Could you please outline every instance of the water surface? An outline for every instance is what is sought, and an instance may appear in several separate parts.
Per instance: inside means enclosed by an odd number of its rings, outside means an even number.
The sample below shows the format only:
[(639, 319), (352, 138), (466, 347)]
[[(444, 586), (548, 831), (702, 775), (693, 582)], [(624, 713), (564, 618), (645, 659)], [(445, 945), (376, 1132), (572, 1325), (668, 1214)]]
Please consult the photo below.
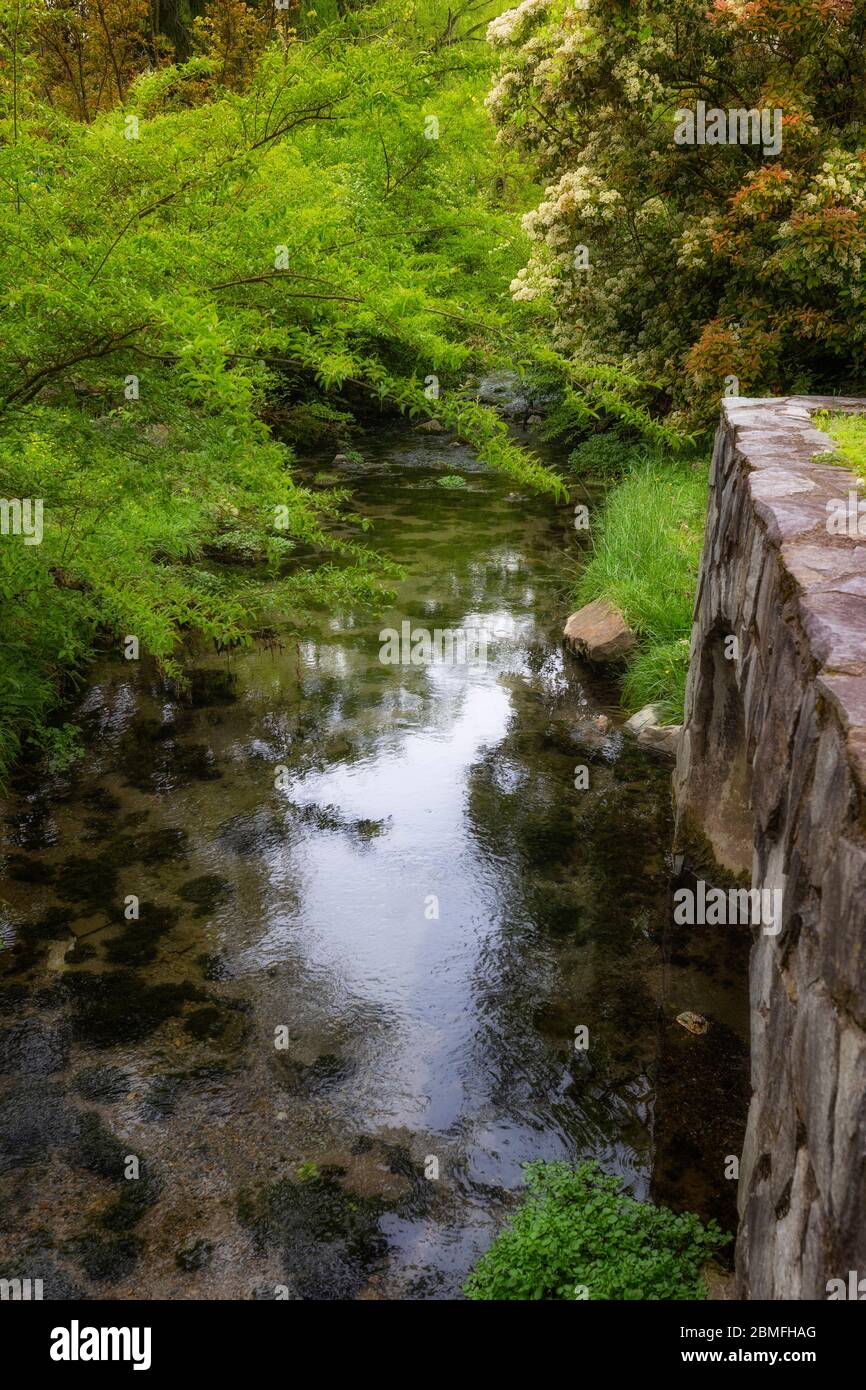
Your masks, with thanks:
[[(218, 1298), (452, 1297), (507, 1215), (526, 1159), (597, 1157), (636, 1192), (730, 1215), (732, 1196), (713, 1177), (739, 1135), (728, 1092), (742, 1082), (744, 1002), (739, 975), (718, 954), (670, 944), (669, 766), (636, 749), (619, 731), (614, 688), (601, 686), (559, 645), (579, 551), (568, 508), (518, 494), (459, 447), (403, 429), (367, 438), (364, 463), (341, 471), (359, 510), (374, 518), (373, 543), (406, 566), (392, 609), (323, 611), (273, 645), (230, 656), (198, 655), (190, 698), (171, 699), (147, 663), (102, 660), (81, 706), (88, 758), (68, 778), (23, 782), (7, 809), (4, 972), (0, 978), (0, 1199), (3, 1205), (3, 1269), (45, 1279), (47, 1296)], [(378, 633), (405, 620), (430, 629), (482, 628), (491, 634), (486, 666), (383, 666)], [(709, 1014), (715, 1029), (702, 1055), (674, 1019), (685, 1007)], [(467, 488), (442, 489), (443, 462), (465, 474)], [(574, 1050), (577, 1026), (589, 1028), (589, 1050)], [(138, 921), (123, 916), (130, 894), (141, 902)], [(589, 788), (574, 788), (578, 766), (588, 768)]]

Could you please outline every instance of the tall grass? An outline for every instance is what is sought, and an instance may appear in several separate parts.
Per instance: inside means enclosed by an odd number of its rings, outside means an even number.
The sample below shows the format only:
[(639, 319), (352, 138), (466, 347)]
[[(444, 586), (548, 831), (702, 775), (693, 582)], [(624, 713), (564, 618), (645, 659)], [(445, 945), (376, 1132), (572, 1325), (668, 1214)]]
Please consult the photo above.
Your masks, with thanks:
[(579, 605), (602, 598), (618, 608), (640, 639), (640, 651), (627, 672), (623, 688), (623, 702), (632, 710), (650, 702), (661, 706), (665, 718), (675, 722), (682, 718), (690, 632), (698, 568), (703, 540), (707, 493), (706, 463), (650, 454), (610, 493), (594, 530), (593, 554), (578, 580), (576, 595)]

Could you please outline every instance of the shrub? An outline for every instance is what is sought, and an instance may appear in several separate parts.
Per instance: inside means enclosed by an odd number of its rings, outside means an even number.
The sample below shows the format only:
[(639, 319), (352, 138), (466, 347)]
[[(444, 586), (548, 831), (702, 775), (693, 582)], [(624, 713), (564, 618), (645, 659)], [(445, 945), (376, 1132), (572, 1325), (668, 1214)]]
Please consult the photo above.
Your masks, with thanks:
[[(488, 38), (501, 66), (487, 103), (503, 145), (530, 155), (546, 187), (540, 204), (523, 219), (534, 253), (511, 285), (513, 295), (553, 338), (554, 347), (590, 363), (616, 364), (662, 390), (675, 422), (709, 426), (729, 375), (737, 378), (742, 395), (862, 388), (864, 383), (866, 207), (866, 9), (850, 0), (676, 0), (661, 6), (654, 0), (530, 0), (489, 25)], [(777, 156), (753, 144), (676, 144), (677, 111), (694, 109), (699, 99), (710, 109), (759, 108), (782, 111), (782, 146)]]
[(641, 1202), (626, 1193), (619, 1178), (605, 1174), (594, 1160), (576, 1166), (538, 1161), (526, 1165), (527, 1194), (508, 1227), (481, 1258), (465, 1284), (465, 1294), (472, 1300), (574, 1300), (577, 1286), (585, 1286), (590, 1300), (671, 1300), (705, 1298), (707, 1292), (700, 1269), (728, 1240), (713, 1221), (705, 1226), (694, 1213), (676, 1214), (667, 1208)]
[(608, 432), (591, 435), (570, 452), (568, 461), (570, 471), (579, 478), (613, 480), (628, 472), (643, 452), (638, 446), (624, 444), (623, 440), (615, 433)]

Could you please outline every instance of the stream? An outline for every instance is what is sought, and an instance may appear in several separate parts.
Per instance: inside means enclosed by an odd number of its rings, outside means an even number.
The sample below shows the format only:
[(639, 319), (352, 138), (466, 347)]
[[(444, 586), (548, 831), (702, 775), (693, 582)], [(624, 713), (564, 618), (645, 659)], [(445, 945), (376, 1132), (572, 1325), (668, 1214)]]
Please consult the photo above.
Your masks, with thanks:
[[(223, 655), (197, 654), (189, 697), (171, 700), (148, 662), (100, 657), (74, 716), (85, 732), (86, 758), (64, 776), (21, 776), (5, 809), (0, 972), (0, 1275), (43, 1278), (46, 1298), (445, 1298), (458, 1296), (467, 1273), (512, 1211), (525, 1160), (596, 1158), (636, 1193), (733, 1224), (735, 1184), (722, 1181), (724, 1155), (740, 1153), (745, 1101), (747, 1002), (742, 949), (671, 936), (670, 768), (624, 736), (615, 689), (561, 649), (581, 543), (568, 506), (526, 496), (476, 462), (467, 448), (401, 426), (372, 430), (360, 443), (364, 461), (339, 468), (356, 508), (374, 521), (370, 542), (406, 567), (392, 610), (323, 610), (279, 644)], [(407, 620), (427, 628), (490, 632), (486, 664), (383, 665), (379, 631)], [(674, 1021), (687, 1008), (711, 1018), (711, 1033), (696, 1040)], [(442, 488), (443, 460), (466, 477), (466, 487)], [(590, 1030), (587, 1050), (574, 1048), (579, 1025)]]

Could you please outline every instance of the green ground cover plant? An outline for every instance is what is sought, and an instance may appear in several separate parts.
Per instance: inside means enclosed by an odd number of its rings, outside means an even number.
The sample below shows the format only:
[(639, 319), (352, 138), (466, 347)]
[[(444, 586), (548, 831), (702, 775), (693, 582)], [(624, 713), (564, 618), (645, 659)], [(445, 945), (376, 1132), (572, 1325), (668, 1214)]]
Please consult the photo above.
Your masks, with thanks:
[(728, 1241), (714, 1222), (705, 1225), (693, 1213), (682, 1213), (637, 1200), (624, 1191), (621, 1180), (605, 1173), (595, 1161), (571, 1165), (538, 1161), (526, 1165), (526, 1195), (509, 1224), (480, 1259), (464, 1286), (467, 1297), (473, 1300), (653, 1300), (702, 1299), (708, 1294), (701, 1269)]

